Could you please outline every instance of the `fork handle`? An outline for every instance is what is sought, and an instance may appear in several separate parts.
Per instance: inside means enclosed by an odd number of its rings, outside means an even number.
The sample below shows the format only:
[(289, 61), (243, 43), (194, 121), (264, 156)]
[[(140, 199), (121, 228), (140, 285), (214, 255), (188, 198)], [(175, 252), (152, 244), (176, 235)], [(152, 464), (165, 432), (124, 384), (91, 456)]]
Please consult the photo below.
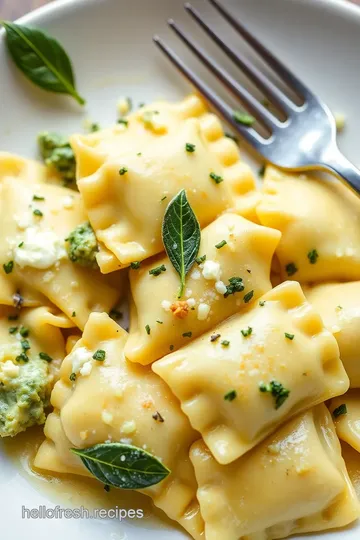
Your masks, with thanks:
[(321, 165), (329, 172), (334, 173), (338, 176), (347, 184), (360, 196), (360, 170), (351, 163), (340, 151), (337, 147), (332, 149), (331, 153), (326, 157)]

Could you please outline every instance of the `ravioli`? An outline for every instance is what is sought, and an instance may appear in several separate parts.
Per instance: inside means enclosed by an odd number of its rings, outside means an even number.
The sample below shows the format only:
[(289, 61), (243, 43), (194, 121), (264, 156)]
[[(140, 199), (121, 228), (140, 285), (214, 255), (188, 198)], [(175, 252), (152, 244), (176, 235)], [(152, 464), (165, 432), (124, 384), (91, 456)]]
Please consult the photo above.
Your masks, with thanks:
[[(128, 334), (105, 314), (92, 313), (82, 336), (61, 366), (61, 378), (54, 389), (50, 400), (56, 411), (48, 416), (45, 428), (47, 439), (40, 448), (35, 460), (35, 466), (57, 472), (73, 472), (85, 475), (89, 474), (79, 459), (69, 451), (70, 447), (84, 448), (107, 441), (128, 443), (143, 448), (160, 458), (172, 473), (160, 483), (141, 491), (153, 498), (155, 504), (171, 518), (177, 521), (195, 538), (200, 538), (203, 530), (203, 524), (196, 495), (197, 487), (193, 469), (189, 457), (189, 447), (199, 436), (191, 427), (178, 402), (159, 377), (148, 368), (127, 362), (122, 354)], [(93, 359), (93, 355), (98, 348), (106, 352), (105, 361), (101, 362)], [(77, 374), (74, 384), (69, 378), (72, 373)]]
[(329, 406), (330, 413), (332, 413), (337, 433), (340, 439), (346, 442), (359, 452), (360, 452), (360, 390), (351, 390), (342, 396), (340, 396), (332, 400)]
[(355, 282), (321, 284), (305, 290), (305, 293), (309, 301), (320, 314), (326, 327), (332, 332), (337, 341), (340, 352), (340, 356), (350, 380), (350, 387), (355, 388), (360, 388), (360, 307), (359, 303), (360, 293), (360, 281)]
[[(158, 257), (141, 265), (139, 269), (130, 270), (130, 282), (132, 297), (130, 328), (130, 335), (125, 347), (125, 355), (129, 360), (143, 364), (148, 364), (168, 353), (172, 349), (176, 350), (236, 312), (247, 307), (271, 288), (270, 271), (272, 257), (280, 238), (278, 231), (255, 224), (238, 215), (229, 213), (221, 216), (202, 231), (198, 262), (189, 273), (186, 282), (186, 296), (178, 302), (179, 277), (167, 257)], [(155, 269), (164, 267), (166, 270), (157, 275), (149, 274)], [(225, 240), (227, 244), (219, 249), (215, 247)]]
[(53, 304), (63, 311), (78, 327), (83, 328), (91, 311), (109, 311), (121, 296), (123, 275), (116, 273), (108, 277), (102, 275), (100, 271), (82, 267), (71, 262), (67, 256), (65, 239), (74, 228), (86, 220), (79, 194), (65, 188), (9, 178), (4, 178), (2, 185), (2, 191), (0, 219), (0, 303), (6, 305), (21, 304), (25, 306)]
[(0, 184), (5, 179), (21, 179), (28, 182), (45, 183), (58, 183), (59, 179), (55, 176), (43, 165), (40, 162), (22, 157), (17, 155), (5, 152), (0, 152)]
[(198, 493), (202, 515), (205, 521), (205, 535), (208, 540), (273, 540), (295, 534), (322, 531), (347, 525), (359, 517), (359, 504), (341, 456), (341, 450), (330, 415), (324, 405), (319, 406), (298, 416), (286, 424), (245, 456), (229, 465), (222, 466), (217, 463), (202, 440), (193, 444), (190, 454), (199, 486)]
[[(190, 344), (154, 363), (152, 368), (169, 386), (179, 400), (194, 429), (199, 431), (217, 461), (222, 464), (228, 464), (247, 452), (294, 414), (345, 392), (349, 386), (348, 378), (340, 360), (337, 343), (329, 331), (325, 329), (320, 317), (306, 300), (298, 283), (286, 282), (267, 293), (246, 312), (237, 314)], [(220, 334), (219, 340), (211, 341), (212, 334)]]
[(97, 260), (103, 273), (112, 271), (116, 268), (129, 266), (131, 262), (141, 261), (162, 251), (161, 229), (162, 219), (167, 205), (180, 190), (185, 189), (190, 203), (202, 227), (207, 225), (223, 212), (230, 209), (251, 219), (256, 219), (255, 208), (259, 197), (250, 168), (240, 160), (236, 143), (225, 136), (220, 123), (216, 116), (209, 114), (199, 98), (193, 96), (178, 104), (156, 103), (143, 108), (127, 118), (126, 123), (88, 135), (75, 135), (70, 140), (77, 159), (78, 186), (84, 200), (85, 208), (97, 237), (107, 250), (106, 261), (100, 254)]
[(263, 189), (263, 199), (256, 209), (260, 224), (280, 230), (283, 236), (276, 252), (280, 263), (282, 281), (290, 276), (301, 282), (314, 282), (330, 280), (356, 280), (360, 278), (360, 199), (338, 181), (312, 177), (302, 174), (287, 174), (269, 166), (266, 170)]

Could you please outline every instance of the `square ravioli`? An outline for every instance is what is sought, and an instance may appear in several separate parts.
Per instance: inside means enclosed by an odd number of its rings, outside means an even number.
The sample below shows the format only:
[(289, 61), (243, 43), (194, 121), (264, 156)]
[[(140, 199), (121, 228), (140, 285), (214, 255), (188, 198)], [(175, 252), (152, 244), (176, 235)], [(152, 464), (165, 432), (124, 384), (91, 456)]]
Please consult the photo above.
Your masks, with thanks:
[[(320, 317), (306, 300), (298, 282), (286, 282), (267, 293), (251, 308), (245, 312), (237, 314), (185, 347), (155, 362), (152, 367), (155, 373), (161, 376), (178, 398), (194, 429), (200, 432), (210, 450), (219, 463), (226, 464), (235, 460), (252, 448), (289, 418), (299, 412), (345, 392), (349, 386), (349, 381), (340, 359), (336, 340), (324, 326)], [(211, 338), (212, 334), (221, 334), (215, 342)]]
[(347, 443), (360, 453), (360, 390), (356, 389), (347, 392), (347, 393), (332, 400), (329, 406), (329, 409), (333, 417), (338, 437)]
[(78, 164), (78, 186), (83, 198), (87, 214), (97, 237), (107, 250), (105, 260), (99, 254), (98, 263), (104, 273), (127, 266), (132, 262), (141, 261), (162, 251), (161, 226), (166, 206), (182, 189), (186, 190), (189, 201), (202, 227), (207, 225), (223, 212), (230, 209), (250, 219), (256, 219), (255, 207), (259, 197), (251, 169), (240, 159), (237, 145), (230, 139), (225, 137), (219, 119), (214, 115), (208, 113), (200, 99), (194, 96), (179, 104), (157, 103), (142, 109), (128, 117), (125, 124), (89, 135), (75, 135), (70, 139)]
[[(156, 506), (160, 508), (172, 519), (177, 521), (195, 538), (201, 538), (203, 531), (203, 524), (196, 495), (197, 486), (193, 468), (189, 458), (189, 448), (198, 437), (183, 413), (178, 402), (161, 379), (148, 368), (127, 362), (123, 353), (127, 333), (105, 314), (92, 313), (82, 336), (62, 364), (60, 378), (52, 393), (51, 401), (56, 411), (48, 416), (45, 428), (47, 439), (40, 448), (35, 460), (35, 467), (60, 472), (73, 472), (90, 475), (81, 460), (69, 451), (70, 447), (85, 448), (107, 441), (121, 442), (143, 448), (160, 459), (172, 471), (162, 482), (140, 491), (152, 498)], [(97, 350), (104, 350), (104, 361), (98, 361), (92, 357)]]
[(55, 381), (58, 375), (60, 365), (65, 355), (65, 342), (60, 328), (67, 328), (71, 323), (68, 318), (53, 308), (40, 307), (36, 308), (25, 308), (18, 312), (11, 308), (0, 305), (0, 437), (14, 436), (32, 426), (45, 423), (45, 412), (50, 403), (50, 394)]
[(212, 456), (203, 441), (195, 442), (191, 449), (190, 456), (194, 466), (199, 487), (198, 494), (202, 514), (205, 521), (205, 540), (274, 540), (292, 535), (325, 530), (347, 525), (359, 517), (359, 504), (347, 473), (331, 418), (325, 406), (320, 405), (312, 410), (300, 415), (286, 424), (246, 455), (229, 465), (219, 465)]
[(292, 277), (300, 282), (313, 282), (331, 280), (355, 280), (360, 278), (360, 199), (338, 180), (328, 180), (302, 174), (287, 174), (271, 166), (266, 169), (264, 181), (262, 200), (256, 209), (259, 220), (262, 225), (275, 228), (281, 231), (282, 237), (276, 252), (280, 264), (281, 280)]
[(110, 276), (103, 276), (98, 269), (82, 266), (71, 261), (68, 255), (65, 240), (73, 230), (87, 220), (83, 208), (80, 194), (63, 187), (5, 177), (2, 183), (0, 222), (0, 303), (7, 305), (42, 305), (51, 303), (55, 305), (69, 317), (75, 325), (83, 328), (91, 311), (108, 311), (115, 305), (121, 294), (123, 276), (118, 272)]
[(360, 388), (360, 307), (359, 303), (360, 293), (360, 281), (355, 282), (318, 284), (310, 288), (304, 288), (304, 292), (308, 300), (319, 313), (323, 320), (325, 325), (333, 334), (337, 341), (340, 352), (340, 356), (350, 381), (350, 388)]
[[(272, 257), (280, 239), (280, 233), (276, 230), (260, 226), (238, 215), (229, 213), (221, 216), (202, 231), (198, 262), (187, 275), (185, 297), (178, 301), (179, 277), (167, 257), (159, 257), (130, 270), (130, 283), (132, 296), (129, 338), (125, 347), (125, 355), (129, 360), (143, 364), (148, 364), (177, 349), (240, 310), (244, 309), (271, 288), (270, 271)], [(227, 243), (220, 250), (215, 247), (224, 239)], [(158, 275), (153, 275), (154, 268), (166, 269)]]

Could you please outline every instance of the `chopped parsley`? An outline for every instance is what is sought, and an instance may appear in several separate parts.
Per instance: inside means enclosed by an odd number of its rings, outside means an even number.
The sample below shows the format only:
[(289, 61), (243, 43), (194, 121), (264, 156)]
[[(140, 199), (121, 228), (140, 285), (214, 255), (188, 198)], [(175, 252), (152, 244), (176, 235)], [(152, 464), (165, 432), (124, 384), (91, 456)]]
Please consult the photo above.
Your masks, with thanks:
[(17, 332), (18, 328), (17, 326), (13, 326), (15, 327), (10, 327), (9, 329), (9, 333), (11, 334), (15, 334)]
[(226, 291), (224, 294), (224, 298), (226, 298), (230, 295), (243, 291), (245, 287), (242, 278), (238, 277), (231, 277), (233, 278), (229, 278), (229, 285), (226, 286)]
[(340, 406), (334, 409), (333, 414), (334, 418), (338, 418), (339, 416), (347, 414), (347, 408), (346, 404), (341, 404)]
[(229, 401), (233, 401), (237, 396), (237, 392), (234, 390), (232, 390), (228, 392), (224, 395), (224, 400)]
[(317, 251), (316, 249), (312, 249), (307, 255), (307, 256), (309, 260), (310, 264), (314, 264), (316, 263), (319, 256)]
[(298, 270), (297, 265), (296, 267), (295, 263), (291, 262), (292, 263), (288, 263), (285, 268), (286, 271), (288, 276), (291, 276), (295, 274)]
[(38, 217), (43, 217), (43, 213), (42, 211), (38, 209), (34, 209), (33, 212), (34, 215)]
[(253, 116), (241, 111), (234, 111), (233, 116), (234, 119), (237, 123), (248, 126), (252, 126), (255, 122), (256, 121), (254, 117)]
[(45, 199), (44, 197), (36, 195), (37, 194), (34, 194), (32, 200), (35, 201), (44, 201)]
[(51, 356), (44, 352), (40, 352), (39, 355), (40, 359), (44, 360), (50, 363), (51, 361), (52, 363), (53, 358)]
[(260, 300), (259, 302), (259, 306), (263, 307), (263, 305), (264, 307), (266, 302), (261, 300)]
[(206, 255), (204, 255), (200, 257), (197, 257), (195, 260), (198, 265), (203, 264), (201, 263), (205, 262), (206, 258)]
[(249, 326), (247, 329), (243, 329), (241, 330), (241, 334), (245, 337), (247, 337), (251, 335), (253, 330), (252, 327)]
[(135, 269), (134, 270), (141, 268), (140, 267), (141, 262), (139, 261), (133, 261), (135, 262), (131, 262), (130, 265), (131, 269)]
[(230, 345), (230, 341), (228, 340), (223, 340), (222, 342), (221, 340), (221, 345), (224, 347), (228, 347)]
[(243, 299), (245, 303), (249, 303), (253, 297), (254, 293), (254, 290), (252, 290), (245, 294), (245, 295)]
[(186, 332), (182, 334), (182, 337), (187, 337), (191, 338), (192, 336), (192, 332), (190, 331), (188, 332)]
[(28, 337), (30, 332), (29, 329), (23, 326), (22, 326), (19, 331), (20, 335), (24, 338)]
[(126, 127), (128, 127), (128, 122), (129, 124), (128, 120), (127, 120), (123, 118), (119, 118), (117, 121), (118, 124), (121, 124), (125, 126)]
[(16, 356), (15, 360), (18, 362), (22, 362), (26, 363), (30, 360), (29, 359), (25, 352), (22, 352), (20, 355)]
[(93, 355), (93, 359), (97, 360), (98, 361), (104, 361), (106, 356), (106, 354), (105, 350), (98, 349)]
[(120, 167), (119, 174), (120, 175), (124, 175), (128, 172), (128, 168), (126, 167), (122, 167), (121, 169)]
[(215, 342), (216, 341), (220, 338), (221, 334), (217, 333), (219, 334), (215, 334), (211, 335), (210, 340), (211, 342)]
[(185, 148), (188, 153), (194, 153), (196, 148), (195, 144), (190, 143), (186, 143)]
[(293, 340), (295, 336), (296, 335), (285, 332), (285, 338), (290, 339), (288, 340)]
[(227, 244), (226, 240), (222, 240), (222, 241), (215, 245), (216, 249), (221, 249), (223, 247)]
[(69, 377), (69, 378), (71, 381), (75, 381), (76, 379), (76, 373), (72, 372)]
[(149, 274), (155, 276), (159, 276), (161, 273), (166, 271), (166, 268), (164, 264), (163, 264), (158, 267), (154, 268), (150, 270), (149, 269)]
[(210, 173), (210, 178), (217, 184), (221, 184), (219, 183), (223, 182), (223, 177), (218, 175), (213, 172)]
[(260, 392), (266, 393), (266, 392), (270, 393), (273, 397), (275, 402), (275, 409), (280, 408), (282, 404), (286, 401), (291, 391), (287, 389), (279, 382), (274, 380), (267, 384), (263, 383), (263, 382), (259, 384), (259, 388)]
[(164, 419), (161, 414), (157, 411), (155, 411), (157, 412), (153, 414), (152, 417), (154, 420), (160, 423), (163, 423), (164, 421)]
[(18, 245), (19, 248), (23, 247), (24, 243), (24, 241), (21, 241)]
[(12, 261), (6, 262), (8, 263), (3, 264), (3, 267), (5, 274), (9, 274), (13, 271), (14, 265), (14, 261), (10, 260)]
[(151, 331), (150, 326), (147, 324), (145, 327), (145, 328), (147, 335), (150, 335)]

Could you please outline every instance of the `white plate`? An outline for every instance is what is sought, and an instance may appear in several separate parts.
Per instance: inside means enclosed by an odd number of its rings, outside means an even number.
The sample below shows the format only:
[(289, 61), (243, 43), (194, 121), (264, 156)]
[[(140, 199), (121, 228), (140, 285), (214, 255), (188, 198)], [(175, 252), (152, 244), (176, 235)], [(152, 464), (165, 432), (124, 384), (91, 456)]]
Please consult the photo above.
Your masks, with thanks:
[[(0, 149), (19, 153), (31, 157), (36, 156), (36, 133), (44, 129), (56, 129), (65, 133), (81, 129), (82, 122), (87, 116), (105, 126), (116, 118), (115, 102), (120, 95), (132, 96), (135, 103), (161, 97), (172, 99), (181, 98), (189, 89), (181, 78), (150, 42), (154, 32), (165, 37), (189, 59), (181, 44), (177, 42), (166, 27), (165, 21), (168, 16), (174, 16), (214, 53), (214, 49), (183, 11), (182, 0), (64, 0), (50, 5), (23, 18), (22, 23), (38, 25), (57, 37), (66, 48), (74, 62), (79, 91), (89, 102), (84, 111), (68, 98), (48, 94), (32, 86), (13, 67), (6, 54), (3, 37), (0, 35)], [(358, 130), (360, 122), (360, 85), (358, 56), (360, 48), (360, 9), (339, 0), (229, 0), (227, 2), (252, 29), (328, 103), (333, 110), (344, 113), (347, 118), (346, 131), (341, 137), (340, 146), (355, 163), (360, 164)], [(0, 498), (1, 540), (16, 540), (23, 538), (42, 540), (62, 540), (67, 537), (71, 540), (134, 540), (173, 540), (187, 537), (183, 533), (168, 527), (163, 528), (149, 520), (129, 522), (86, 520), (21, 520), (21, 506), (36, 508), (43, 503), (53, 508), (57, 497), (41, 490), (11, 463), (0, 446)], [(345, 531), (321, 534), (321, 540), (357, 540), (360, 534), (360, 524)], [(194, 4), (201, 8), (209, 21), (216, 21), (233, 42), (235, 36), (229, 28), (217, 18), (215, 11), (202, 0), (194, 0)], [(305, 538), (320, 538), (319, 534)], [(189, 61), (198, 69), (198, 64)]]

